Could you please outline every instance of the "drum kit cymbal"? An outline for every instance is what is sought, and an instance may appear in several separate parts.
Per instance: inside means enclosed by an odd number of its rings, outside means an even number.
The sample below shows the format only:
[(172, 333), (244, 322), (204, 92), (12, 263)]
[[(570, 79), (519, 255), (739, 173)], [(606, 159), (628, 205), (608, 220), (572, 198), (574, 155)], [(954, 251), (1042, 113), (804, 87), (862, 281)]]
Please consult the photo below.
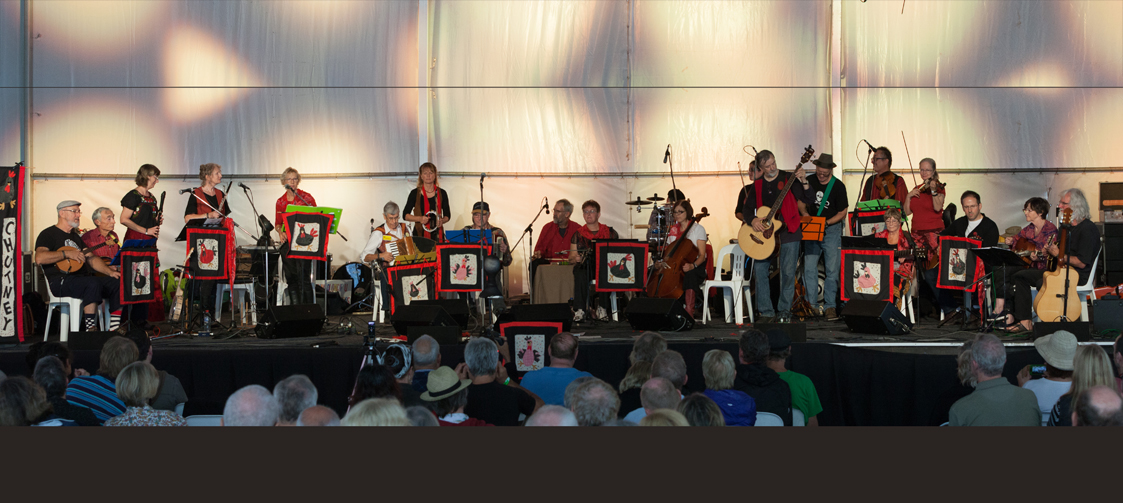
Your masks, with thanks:
[(642, 206), (651, 205), (666, 199), (657, 195), (659, 194), (654, 194), (653, 196), (642, 200), (638, 195), (634, 201), (626, 201), (624, 204), (631, 206), (635, 206), (637, 212), (642, 212)]

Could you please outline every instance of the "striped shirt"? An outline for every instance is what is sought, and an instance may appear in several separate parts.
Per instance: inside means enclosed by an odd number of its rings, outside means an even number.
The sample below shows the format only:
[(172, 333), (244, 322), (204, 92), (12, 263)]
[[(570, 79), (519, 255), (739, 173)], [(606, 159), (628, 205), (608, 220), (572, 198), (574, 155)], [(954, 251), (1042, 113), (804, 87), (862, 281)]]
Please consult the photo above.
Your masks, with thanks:
[(114, 382), (101, 375), (78, 377), (72, 380), (67, 387), (66, 397), (68, 402), (77, 406), (87, 407), (92, 411), (99, 421), (103, 422), (125, 412), (126, 406), (117, 395)]

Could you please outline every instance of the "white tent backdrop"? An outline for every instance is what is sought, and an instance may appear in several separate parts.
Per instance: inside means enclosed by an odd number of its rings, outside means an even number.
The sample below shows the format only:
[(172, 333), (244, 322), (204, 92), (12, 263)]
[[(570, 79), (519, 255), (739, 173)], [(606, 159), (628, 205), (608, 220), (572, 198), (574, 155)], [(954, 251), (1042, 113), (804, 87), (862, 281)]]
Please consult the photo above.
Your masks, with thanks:
[[(1055, 203), (1061, 189), (1078, 185), (1095, 201), (1100, 180), (1122, 181), (1123, 152), (1116, 145), (1123, 90), (1123, 0), (1072, 2), (959, 2), (911, 0), (858, 2), (710, 1), (372, 1), (0, 0), (0, 69), (0, 152), (3, 165), (20, 159), (20, 1), (33, 9), (33, 84), (29, 165), (33, 172), (28, 236), (53, 223), (57, 200), (78, 198), (89, 211), (102, 205), (116, 209), (141, 163), (160, 166), (170, 215), (160, 241), (163, 264), (179, 263), (185, 250), (172, 242), (186, 198), (175, 191), (190, 185), (200, 163), (214, 162), (258, 193), (257, 208), (271, 214), (281, 170), (292, 165), (306, 176), (303, 186), (322, 204), (345, 207), (341, 230), (351, 240), (330, 239), (336, 265), (357, 259), (370, 223), (389, 199), (403, 204), (424, 151), (443, 173), (441, 184), (452, 195), (453, 227), (465, 226), (484, 171), (495, 223), (513, 237), (527, 226), (542, 197), (600, 201), (606, 223), (627, 232), (628, 223), (645, 223), (647, 214), (628, 213), (622, 201), (669, 190), (662, 154), (673, 144), (678, 186), (714, 216), (703, 222), (716, 248), (728, 242), (740, 224), (731, 218), (747, 144), (776, 152), (782, 169), (791, 169), (805, 145), (833, 154), (853, 200), (862, 168), (853, 150), (861, 139), (892, 148), (897, 170), (909, 168), (901, 136), (903, 130), (914, 162), (935, 157), (953, 195), (972, 188), (982, 194), (985, 211), (1003, 227), (1021, 223), (1020, 203), (1039, 194)], [(237, 189), (232, 198), (236, 220), (251, 223), (252, 209)], [(514, 272), (512, 292), (524, 289), (521, 272)]]

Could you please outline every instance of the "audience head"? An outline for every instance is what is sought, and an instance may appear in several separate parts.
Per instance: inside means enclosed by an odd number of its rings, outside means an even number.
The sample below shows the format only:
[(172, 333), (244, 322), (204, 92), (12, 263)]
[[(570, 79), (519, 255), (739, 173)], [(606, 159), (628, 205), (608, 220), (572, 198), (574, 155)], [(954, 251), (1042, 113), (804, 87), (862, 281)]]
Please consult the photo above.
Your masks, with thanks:
[(595, 377), (589, 376), (581, 376), (571, 381), (566, 387), (563, 398), (563, 403), (566, 408), (571, 408), (572, 406), (573, 398), (578, 388), (585, 383), (596, 379)]
[(703, 361), (703, 375), (705, 379), (706, 388), (714, 391), (729, 389), (733, 387), (736, 371), (735, 365), (732, 357), (728, 351), (722, 350), (711, 350), (706, 352)]
[(1035, 348), (1045, 361), (1046, 365), (1046, 376), (1054, 378), (1071, 378), (1074, 365), (1074, 360), (1078, 344), (1076, 337), (1070, 332), (1062, 330), (1038, 338), (1034, 342)]
[(55, 399), (65, 399), (66, 392), (68, 381), (65, 368), (60, 359), (54, 356), (43, 356), (34, 367), (33, 378), (38, 385), (43, 388), (48, 400)]
[(553, 336), (550, 340), (548, 351), (551, 358), (552, 366), (556, 360), (561, 360), (569, 362), (570, 366), (576, 358), (578, 350), (578, 341), (570, 332), (562, 332)]
[(423, 335), (415, 340), (412, 345), (412, 362), (414, 370), (429, 369), (437, 369), (440, 365), (440, 345), (431, 335)]
[(280, 407), (273, 395), (265, 387), (258, 385), (250, 385), (242, 388), (233, 393), (227, 400), (224, 409), (222, 421), (223, 426), (275, 426), (280, 416)]
[(1074, 426), (1123, 426), (1123, 398), (1117, 390), (1107, 386), (1095, 386), (1082, 394), (1073, 404), (1072, 422)]
[(579, 425), (584, 426), (598, 426), (617, 417), (621, 403), (618, 394), (612, 386), (600, 379), (594, 379), (581, 385), (575, 390), (571, 405), (571, 409)]
[(460, 379), (454, 370), (447, 366), (443, 366), (431, 372), (426, 383), (427, 391), (421, 394), (421, 399), (426, 403), (426, 407), (439, 418), (461, 411), (467, 405), (469, 389), (471, 379)]
[(680, 353), (672, 350), (668, 350), (658, 355), (652, 364), (651, 377), (661, 377), (667, 379), (680, 391), (687, 381), (687, 368), (684, 359)]
[(976, 377), (972, 370), (972, 353), (971, 348), (974, 341), (966, 341), (960, 348), (957, 358), (957, 370), (958, 378), (962, 385), (967, 386), (974, 387), (977, 383)]
[(672, 409), (660, 409), (650, 413), (640, 421), (639, 426), (681, 426), (685, 427), (690, 425), (687, 419), (679, 412)]
[(138, 352), (137, 361), (149, 361), (151, 364), (152, 347), (151, 340), (147, 331), (142, 328), (134, 327), (126, 333), (125, 337), (131, 341), (136, 345)]
[(645, 383), (641, 389), (641, 403), (644, 409), (649, 413), (658, 409), (676, 409), (682, 398), (681, 394), (668, 379), (657, 377), (653, 377)]
[(328, 407), (320, 405), (314, 405), (301, 412), (296, 422), (296, 426), (341, 426), (340, 416), (332, 409)]
[(132, 341), (124, 337), (118, 336), (113, 336), (108, 339), (103, 346), (100, 353), (100, 360), (98, 373), (111, 381), (115, 381), (120, 371), (130, 364), (138, 360), (138, 352), (137, 345)]
[(0, 384), (0, 426), (27, 426), (44, 421), (52, 413), (52, 408), (43, 389), (25, 376), (16, 376), (2, 380)]
[(348, 403), (352, 407), (367, 399), (389, 397), (401, 400), (402, 397), (400, 387), (393, 375), (387, 367), (376, 363), (372, 365), (366, 365), (360, 370), (353, 395), (349, 399)]
[(439, 423), (435, 415), (426, 408), (422, 406), (412, 406), (405, 409), (406, 416), (412, 426), (425, 427), (439, 427)]
[(980, 334), (974, 341), (971, 351), (971, 364), (976, 377), (985, 377), (992, 378), (1001, 376), (1006, 360), (1006, 351), (1001, 341), (994, 334)]
[(144, 407), (156, 396), (159, 389), (159, 375), (155, 368), (149, 363), (144, 361), (137, 361), (125, 367), (118, 375), (115, 384), (118, 397), (129, 407)]
[(739, 357), (742, 363), (747, 364), (764, 363), (769, 355), (771, 350), (767, 335), (759, 330), (750, 329), (741, 334), (739, 342)]
[(62, 362), (68, 378), (72, 375), (72, 356), (70, 351), (67, 346), (59, 342), (51, 341), (47, 342), (38, 342), (31, 345), (25, 358), (28, 368), (34, 369), (40, 359), (46, 356), (55, 356)]
[(351, 409), (340, 422), (344, 426), (411, 426), (409, 419), (399, 401), (393, 398), (371, 398), (362, 401)]
[(399, 343), (395, 343), (387, 347), (382, 356), (383, 363), (395, 379), (402, 381), (408, 378), (412, 380), (410, 373), (412, 371), (411, 352), (410, 347)]
[(646, 362), (653, 362), (656, 356), (667, 349), (667, 341), (662, 335), (656, 332), (646, 331), (641, 334), (634, 342), (632, 351), (629, 356), (629, 360), (631, 364), (643, 361)]
[(1119, 335), (1115, 340), (1113, 348), (1113, 360), (1115, 364), (1117, 376), (1123, 376), (1123, 344), (1120, 343), (1123, 341), (1123, 335)]
[(578, 426), (579, 424), (575, 414), (570, 410), (560, 406), (554, 405), (547, 405), (542, 407), (537, 411), (527, 420), (525, 425), (530, 427), (551, 426)]
[(498, 360), (498, 348), (494, 342), (489, 339), (482, 337), (474, 337), (466, 346), (464, 352), (464, 357), (469, 371), (472, 377), (480, 377), (494, 375), (497, 373)]
[(285, 425), (295, 424), (304, 410), (315, 405), (318, 400), (318, 390), (307, 376), (300, 374), (295, 374), (280, 381), (274, 387), (273, 394), (280, 408), (280, 416), (279, 423)]
[(783, 330), (777, 329), (771, 329), (766, 332), (769, 341), (770, 351), (767, 361), (774, 361), (785, 362), (790, 357), (792, 341), (788, 335)]
[(686, 418), (690, 426), (725, 426), (724, 418), (720, 408), (713, 400), (701, 393), (694, 393), (681, 400), (676, 410)]
[(1093, 344), (1079, 346), (1074, 361), (1074, 370), (1072, 374), (1072, 383), (1069, 389), (1073, 402), (1078, 401), (1082, 393), (1096, 386), (1104, 386), (1113, 387), (1115, 383), (1111, 362), (1106, 353), (1099, 345)]

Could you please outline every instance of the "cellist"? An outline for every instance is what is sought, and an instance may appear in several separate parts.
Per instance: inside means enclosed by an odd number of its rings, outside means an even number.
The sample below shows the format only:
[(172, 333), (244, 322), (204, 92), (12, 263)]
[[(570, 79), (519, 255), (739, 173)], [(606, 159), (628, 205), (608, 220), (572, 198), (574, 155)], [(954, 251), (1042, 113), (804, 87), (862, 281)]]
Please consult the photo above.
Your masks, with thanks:
[[(680, 239), (689, 239), (696, 247), (698, 251), (698, 257), (691, 263), (682, 264), (685, 309), (690, 316), (694, 317), (694, 304), (701, 286), (707, 279), (705, 264), (707, 259), (706, 252), (706, 245), (707, 235), (703, 226), (694, 221), (694, 214), (691, 202), (687, 199), (676, 202), (672, 212), (672, 217), (674, 221), (674, 232), (668, 232), (667, 250), (671, 250), (671, 244)], [(661, 260), (654, 265), (658, 267), (665, 267), (665, 263)]]
[[(1071, 279), (1078, 285), (1085, 283), (1092, 272), (1092, 266), (1100, 249), (1100, 231), (1090, 219), (1090, 209), (1084, 193), (1080, 189), (1072, 188), (1062, 192), (1058, 207), (1062, 211), (1071, 209), (1071, 224), (1067, 231), (1067, 236), (1064, 262), (1057, 265), (1071, 267), (1073, 273), (1078, 274)], [(1013, 286), (1012, 295), (1008, 293), (1007, 300), (1013, 299), (1013, 309), (1007, 316), (1007, 334), (1022, 334), (1032, 331), (1033, 301), (1031, 297), (1031, 288), (1041, 288), (1046, 271), (1042, 269), (1030, 268), (1015, 273), (1007, 287)], [(1046, 251), (1050, 256), (1057, 257), (1061, 251), (1056, 243), (1047, 246)]]

